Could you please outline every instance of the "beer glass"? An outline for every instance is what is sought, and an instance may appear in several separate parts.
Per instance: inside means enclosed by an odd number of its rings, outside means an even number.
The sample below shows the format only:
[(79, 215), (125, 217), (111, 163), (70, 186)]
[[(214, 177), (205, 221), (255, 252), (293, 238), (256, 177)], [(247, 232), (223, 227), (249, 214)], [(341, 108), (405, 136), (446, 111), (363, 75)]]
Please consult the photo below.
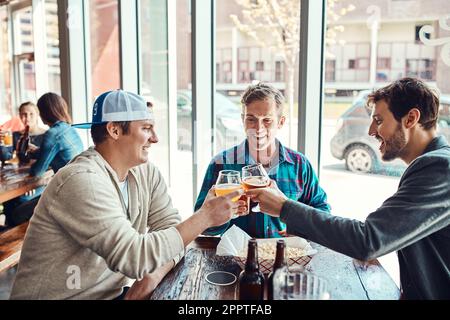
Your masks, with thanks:
[(273, 280), (273, 288), (274, 300), (330, 300), (330, 295), (328, 285), (326, 280), (310, 272), (301, 267), (285, 267), (277, 270), (274, 275)]
[(13, 138), (12, 133), (7, 131), (8, 132), (5, 132), (3, 140), (4, 144), (5, 147), (9, 147), (13, 146)]
[[(252, 189), (258, 188), (262, 188), (266, 187), (270, 185), (270, 179), (262, 164), (256, 164), (250, 165), (242, 168), (242, 184), (245, 191)], [(254, 212), (260, 212), (260, 207), (258, 203), (252, 210)]]
[[(238, 190), (242, 188), (240, 172), (232, 170), (221, 170), (216, 182), (215, 189), (216, 196), (223, 196)], [(235, 202), (239, 200), (240, 196), (238, 196), (234, 198), (231, 201)], [(231, 218), (233, 219), (238, 217), (238, 215), (235, 215)]]

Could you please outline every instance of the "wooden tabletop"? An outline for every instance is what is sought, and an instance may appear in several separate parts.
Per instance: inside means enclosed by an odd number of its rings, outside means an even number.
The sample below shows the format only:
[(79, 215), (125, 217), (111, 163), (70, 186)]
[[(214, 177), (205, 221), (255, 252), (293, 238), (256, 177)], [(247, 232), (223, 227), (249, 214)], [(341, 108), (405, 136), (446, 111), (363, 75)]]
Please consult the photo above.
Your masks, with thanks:
[(43, 176), (39, 177), (34, 177), (29, 175), (30, 165), (22, 166), (14, 166), (10, 165), (0, 169), (0, 203), (7, 201), (22, 195), (40, 186), (45, 185), (48, 183), (53, 174), (53, 170), (48, 170)]
[(0, 234), (0, 273), (18, 262), (20, 257), (23, 241), (29, 222), (24, 223), (1, 233)]
[[(215, 249), (221, 238), (213, 237), (198, 237), (186, 250), (186, 255), (178, 264), (163, 280), (151, 296), (151, 300), (236, 300), (238, 295), (237, 290), (237, 283), (227, 286), (220, 286), (209, 284), (204, 278), (209, 272), (222, 270), (233, 273), (238, 277), (241, 269), (232, 257), (221, 257), (215, 255)], [(382, 267), (376, 260), (367, 263), (358, 261), (329, 249), (312, 243), (313, 247), (319, 251), (305, 268), (308, 270), (326, 279), (330, 288), (331, 300), (397, 300), (400, 296), (399, 290), (394, 282)]]

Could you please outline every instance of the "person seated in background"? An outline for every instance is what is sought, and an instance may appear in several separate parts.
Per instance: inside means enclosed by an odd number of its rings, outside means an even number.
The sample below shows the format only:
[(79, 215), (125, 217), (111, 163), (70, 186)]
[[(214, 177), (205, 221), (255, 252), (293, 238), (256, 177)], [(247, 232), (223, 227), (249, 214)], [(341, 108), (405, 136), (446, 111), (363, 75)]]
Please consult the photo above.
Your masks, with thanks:
[[(318, 179), (309, 161), (304, 155), (285, 146), (276, 138), (278, 131), (283, 127), (285, 120), (283, 113), (284, 98), (280, 91), (267, 83), (258, 83), (247, 88), (241, 99), (242, 109), (242, 119), (247, 138), (242, 143), (220, 153), (213, 158), (208, 167), (195, 206), (195, 210), (201, 206), (209, 190), (215, 183), (221, 170), (233, 170), (241, 172), (243, 167), (251, 164), (260, 163), (264, 166), (270, 178), (278, 183), (280, 189), (289, 199), (304, 203), (320, 210), (328, 212), (330, 209), (325, 191), (320, 187)], [(203, 234), (210, 235), (217, 235), (222, 234), (234, 224), (254, 238), (268, 238), (285, 236), (285, 225), (279, 218), (253, 212), (249, 212), (220, 226), (206, 230)]]
[(64, 166), (77, 155), (83, 151), (83, 145), (81, 139), (75, 129), (71, 125), (72, 121), (68, 111), (68, 107), (66, 101), (60, 96), (54, 93), (47, 93), (39, 98), (37, 104), (43, 123), (49, 126), (49, 130), (44, 134), (40, 148), (32, 150), (30, 150), (31, 158), (36, 159), (30, 169), (30, 174), (34, 176), (40, 176), (44, 173), (51, 167), (55, 173)]
[(26, 127), (29, 126), (29, 133), (30, 141), (29, 146), (30, 150), (35, 150), (40, 147), (43, 138), (43, 134), (47, 131), (39, 125), (39, 111), (37, 106), (31, 102), (25, 102), (19, 106), (19, 117), (23, 125), (19, 131), (12, 131), (13, 143), (10, 148), (2, 148), (3, 154), (2, 159), (7, 160), (12, 159), (14, 155), (14, 152), (17, 148), (18, 142), (24, 133)]
[(330, 215), (311, 206), (290, 200), (272, 184), (272, 188), (250, 190), (246, 193), (259, 203), (262, 210), (286, 223), (288, 233), (300, 236), (354, 258), (365, 261), (375, 259), (396, 250), (399, 262), (402, 299), (450, 299), (450, 147), (444, 136), (437, 136), (437, 125), (439, 101), (438, 95), (422, 81), (414, 78), (403, 78), (369, 95), (368, 102), (372, 108), (372, 122), (369, 129), (369, 134), (379, 140), (382, 160), (389, 161), (399, 158), (409, 165), (401, 177), (397, 192), (389, 198), (375, 211), (369, 214), (364, 222)]
[[(70, 160), (83, 151), (83, 144), (78, 134), (75, 129), (71, 127), (71, 118), (68, 112), (67, 104), (63, 98), (54, 93), (47, 93), (39, 98), (37, 105), (41, 119), (49, 128), (43, 135), (39, 148), (31, 146), (29, 150), (29, 154), (30, 158), (35, 160), (30, 169), (30, 175), (35, 176), (41, 176), (51, 167), (55, 173), (69, 162)], [(17, 206), (12, 210), (8, 209), (6, 213), (7, 226), (13, 226), (29, 220), (39, 199), (39, 195)]]
[[(25, 102), (19, 106), (19, 116), (23, 126), (29, 128), (29, 148), (34, 150), (40, 147), (46, 129), (39, 126), (39, 111), (36, 105), (30, 102)], [(13, 212), (16, 207), (39, 196), (45, 188), (42, 186), (26, 193), (26, 194), (11, 200), (3, 203), (5, 218), (6, 216), (5, 223), (8, 226), (14, 226), (20, 224), (23, 219), (20, 212), (15, 215)], [(19, 141), (25, 130), (13, 132), (13, 145), (17, 149)], [(5, 147), (3, 150), (3, 159), (8, 160), (13, 158), (13, 146), (8, 151)], [(17, 150), (16, 151), (17, 156)]]
[[(159, 141), (155, 131), (155, 119), (152, 111), (141, 96), (121, 90), (102, 93), (94, 102), (92, 123), (77, 126), (84, 128), (91, 127), (91, 134), (94, 146), (85, 151), (56, 173), (44, 192), (29, 225), (10, 299), (146, 299), (163, 278), (184, 255), (185, 247), (208, 227), (220, 225), (229, 220), (232, 215), (246, 210), (244, 202), (232, 202), (232, 198), (241, 195), (243, 191), (236, 191), (224, 197), (215, 197), (214, 190), (210, 191), (202, 207), (193, 215), (183, 222), (178, 212), (173, 206), (163, 177), (158, 169), (148, 161), (151, 146)], [(137, 279), (131, 288), (127, 287), (130, 279)]]

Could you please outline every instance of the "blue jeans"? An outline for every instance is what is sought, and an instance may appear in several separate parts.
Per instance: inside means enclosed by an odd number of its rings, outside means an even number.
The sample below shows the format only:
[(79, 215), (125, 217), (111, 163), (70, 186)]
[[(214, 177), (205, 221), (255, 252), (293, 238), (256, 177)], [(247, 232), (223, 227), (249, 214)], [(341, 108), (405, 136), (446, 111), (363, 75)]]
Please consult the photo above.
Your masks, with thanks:
[(5, 222), (8, 227), (13, 227), (21, 224), (29, 220), (33, 214), (35, 208), (40, 198), (40, 194), (41, 194), (44, 187), (41, 186), (42, 190), (36, 189), (36, 194), (32, 197), (26, 196), (22, 196), (11, 200), (4, 203), (4, 213), (6, 218)]

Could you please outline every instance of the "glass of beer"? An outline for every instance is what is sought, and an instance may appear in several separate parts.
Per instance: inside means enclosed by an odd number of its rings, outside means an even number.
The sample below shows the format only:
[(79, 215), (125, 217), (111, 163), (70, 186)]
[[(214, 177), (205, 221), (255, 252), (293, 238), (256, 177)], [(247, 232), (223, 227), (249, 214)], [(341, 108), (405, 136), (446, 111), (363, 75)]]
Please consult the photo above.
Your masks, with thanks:
[[(270, 185), (270, 179), (262, 164), (256, 164), (250, 165), (242, 168), (242, 184), (245, 191), (252, 189), (258, 188), (262, 188), (266, 187)], [(254, 212), (260, 212), (259, 203), (251, 210)]]
[(8, 147), (13, 146), (13, 138), (12, 133), (7, 131), (8, 132), (5, 132), (3, 140), (5, 146)]
[(308, 271), (301, 267), (284, 267), (275, 271), (273, 278), (274, 284), (274, 300), (329, 300), (331, 296), (328, 286), (327, 280)]
[[(221, 170), (216, 182), (215, 189), (216, 196), (223, 196), (238, 190), (242, 188), (240, 172), (232, 170)], [(239, 200), (240, 196), (238, 196), (234, 198), (231, 201), (235, 202)], [(238, 215), (233, 215), (233, 219), (238, 217)]]

